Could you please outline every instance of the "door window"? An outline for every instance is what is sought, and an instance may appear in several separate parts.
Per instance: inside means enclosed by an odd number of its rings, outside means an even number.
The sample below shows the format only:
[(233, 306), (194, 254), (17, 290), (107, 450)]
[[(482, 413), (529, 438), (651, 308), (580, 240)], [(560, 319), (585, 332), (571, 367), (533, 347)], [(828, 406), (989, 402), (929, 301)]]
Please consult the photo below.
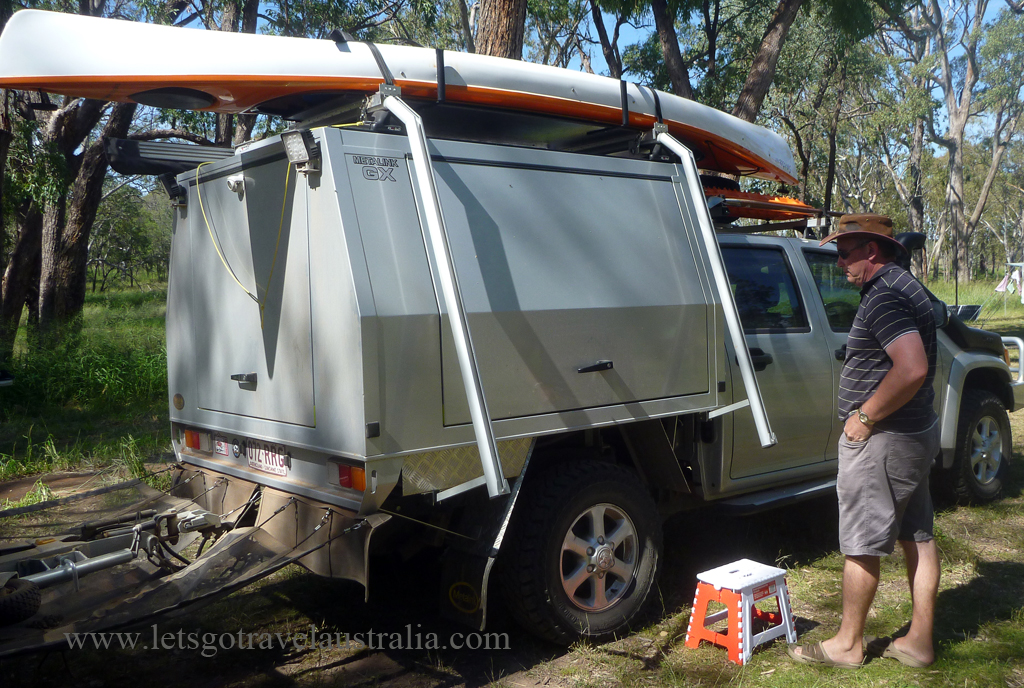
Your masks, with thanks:
[(860, 304), (860, 288), (847, 281), (844, 270), (836, 264), (836, 254), (819, 251), (804, 251), (804, 255), (809, 265), (812, 276), (823, 301), (829, 324), (834, 332), (849, 332)]
[(790, 270), (782, 251), (769, 248), (739, 247), (722, 247), (722, 252), (737, 306), (745, 333), (772, 332), (809, 332), (808, 321)]

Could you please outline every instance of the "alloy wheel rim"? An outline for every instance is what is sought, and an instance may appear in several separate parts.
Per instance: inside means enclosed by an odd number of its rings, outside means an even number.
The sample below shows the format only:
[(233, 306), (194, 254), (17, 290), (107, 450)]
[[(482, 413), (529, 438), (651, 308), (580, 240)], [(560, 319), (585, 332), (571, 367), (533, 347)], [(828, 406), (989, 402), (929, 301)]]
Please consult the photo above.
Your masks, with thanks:
[(986, 485), (995, 480), (1001, 466), (1003, 445), (999, 422), (990, 416), (984, 416), (977, 423), (972, 435), (970, 460), (972, 472), (977, 482), (981, 485)]
[(636, 529), (631, 519), (622, 509), (612, 504), (602, 503), (590, 507), (578, 515), (563, 539), (559, 561), (561, 582), (566, 595), (575, 606), (587, 612), (599, 612), (609, 609), (619, 602), (635, 578), (639, 560), (640, 547)]

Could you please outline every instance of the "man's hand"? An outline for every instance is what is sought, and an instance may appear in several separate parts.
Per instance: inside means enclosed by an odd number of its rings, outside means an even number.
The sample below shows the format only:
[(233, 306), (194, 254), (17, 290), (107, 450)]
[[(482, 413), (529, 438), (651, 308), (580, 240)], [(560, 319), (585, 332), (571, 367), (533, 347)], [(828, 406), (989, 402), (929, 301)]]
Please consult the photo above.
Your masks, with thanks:
[(860, 421), (858, 414), (855, 412), (848, 417), (844, 427), (844, 433), (849, 440), (855, 442), (863, 442), (867, 440), (872, 433), (872, 428), (866, 425)]

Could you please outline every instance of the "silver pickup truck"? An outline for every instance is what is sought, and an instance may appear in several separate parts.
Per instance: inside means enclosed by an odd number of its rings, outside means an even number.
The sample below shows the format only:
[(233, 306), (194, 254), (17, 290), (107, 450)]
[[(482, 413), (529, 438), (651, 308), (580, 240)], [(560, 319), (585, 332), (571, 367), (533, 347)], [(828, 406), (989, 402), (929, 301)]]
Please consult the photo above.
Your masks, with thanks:
[[(288, 545), (323, 542), (324, 546), (299, 561), (316, 573), (368, 583), (371, 553), (431, 544), (446, 547), (441, 598), (445, 612), (478, 627), (485, 626), (489, 593), (500, 591), (515, 616), (534, 632), (555, 641), (608, 636), (628, 629), (652, 594), (661, 557), (661, 521), (667, 514), (713, 502), (751, 511), (834, 491), (839, 432), (836, 393), (846, 338), (859, 298), (836, 265), (835, 250), (812, 241), (734, 233), (719, 217), (717, 241), (694, 159), (681, 147), (675, 155), (616, 157), (448, 139), (417, 140), (413, 128), (397, 122), (391, 129), (314, 127), (294, 142), (302, 161), (287, 158), (288, 145), (276, 136), (179, 175), (171, 188), (177, 204), (167, 319), (172, 434), (186, 496), (221, 514), (260, 494), (256, 523)], [(1011, 370), (1007, 346), (1021, 350), (1021, 342), (965, 327), (936, 303), (942, 323), (936, 402), (943, 429), (936, 483), (966, 498), (991, 499), (998, 495), (1012, 447), (1007, 412), (1024, 403), (1020, 365)], [(430, 221), (444, 222), (441, 249), (432, 241)], [(334, 514), (331, 527), (311, 532), (325, 510)], [(366, 527), (340, 538), (356, 522)]]

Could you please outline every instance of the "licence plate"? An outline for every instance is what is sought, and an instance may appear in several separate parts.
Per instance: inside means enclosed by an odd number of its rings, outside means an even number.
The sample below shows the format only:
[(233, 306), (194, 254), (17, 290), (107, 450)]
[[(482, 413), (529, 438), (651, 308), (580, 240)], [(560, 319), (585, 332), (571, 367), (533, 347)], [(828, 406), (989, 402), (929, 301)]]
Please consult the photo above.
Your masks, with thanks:
[(279, 476), (287, 476), (291, 465), (291, 458), (284, 445), (262, 442), (250, 441), (245, 444), (245, 451), (249, 468)]

